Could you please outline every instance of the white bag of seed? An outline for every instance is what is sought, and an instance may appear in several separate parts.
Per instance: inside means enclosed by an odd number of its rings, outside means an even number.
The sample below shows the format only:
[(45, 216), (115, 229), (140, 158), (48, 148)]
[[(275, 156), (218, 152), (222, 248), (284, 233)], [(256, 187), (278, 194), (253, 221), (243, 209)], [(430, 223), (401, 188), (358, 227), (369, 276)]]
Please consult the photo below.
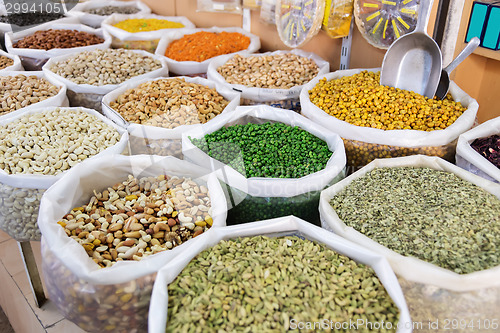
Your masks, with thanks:
[(500, 135), (500, 117), (496, 117), (479, 125), (476, 127), (460, 135), (458, 141), (456, 151), (456, 164), (460, 167), (484, 178), (499, 183), (500, 181), (500, 169), (471, 147), (471, 143), (476, 139), (482, 138), (486, 138), (493, 135)]
[[(346, 239), (363, 246), (373, 253), (379, 254), (387, 259), (398, 277), (407, 301), (413, 321), (418, 325), (419, 331), (430, 332), (448, 327), (455, 332), (470, 332), (472, 324), (476, 330), (480, 324), (482, 328), (495, 328), (498, 314), (500, 310), (500, 265), (495, 267), (466, 274), (458, 274), (451, 270), (440, 267), (412, 256), (404, 256), (377, 242), (344, 223), (330, 204), (330, 200), (350, 185), (352, 181), (367, 174), (375, 168), (422, 167), (453, 173), (460, 178), (471, 183), (500, 198), (500, 185), (489, 181), (466, 171), (440, 158), (421, 155), (387, 159), (377, 159), (345, 179), (322, 191), (319, 208), (323, 227)], [(437, 251), (444, 250), (443, 256), (450, 255), (449, 251), (454, 251), (446, 245), (436, 250), (435, 243), (428, 246), (430, 255)], [(432, 235), (439, 232), (438, 225), (430, 225), (425, 229)], [(461, 247), (471, 246), (465, 234), (461, 241)], [(497, 246), (498, 241), (492, 238), (483, 245)], [(416, 238), (413, 244), (419, 244), (419, 237), (426, 238), (423, 234)], [(387, 216), (388, 227), (393, 224), (392, 218)], [(429, 204), (428, 211), (435, 211), (435, 207)], [(364, 197), (369, 198), (371, 193), (367, 190)], [(399, 240), (395, 239), (392, 246), (397, 246)], [(379, 207), (383, 211), (391, 209), (386, 207)], [(402, 227), (398, 227), (399, 232), (403, 233)], [(493, 225), (499, 225), (496, 221)], [(435, 242), (441, 242), (437, 238)], [(415, 202), (420, 199), (414, 198)]]
[[(291, 77), (295, 80), (304, 80), (303, 77), (308, 77), (312, 78), (323, 75), (329, 72), (329, 63), (318, 56), (316, 54), (297, 49), (289, 51), (284, 50), (257, 54), (246, 54), (241, 56), (248, 57), (271, 57), (267, 60), (262, 62), (273, 65), (268, 65), (258, 64), (258, 60), (251, 64), (247, 64), (241, 73), (241, 77), (249, 76), (251, 81), (254, 75), (256, 79), (265, 75), (269, 76), (271, 86), (286, 84)], [(235, 71), (228, 69), (223, 76), (218, 70), (219, 68), (225, 66), (228, 62), (232, 61), (235, 55), (225, 55), (217, 58), (210, 62), (207, 71), (207, 78), (221, 84), (227, 85), (232, 89), (241, 92), (242, 100), (242, 105), (267, 104), (275, 107), (300, 111), (299, 95), (302, 88), (306, 82), (302, 84), (283, 88), (263, 88), (250, 85), (250, 84), (230, 83), (225, 79)], [(281, 55), (292, 54), (300, 58), (306, 58), (315, 62), (311, 65), (303, 61), (292, 62), (282, 59), (277, 63), (270, 59)], [(269, 83), (261, 82), (262, 86)], [(312, 67), (315, 64), (317, 68)], [(238, 78), (238, 81), (243, 80)], [(285, 61), (287, 65), (284, 66)]]
[[(56, 305), (64, 316), (88, 332), (146, 332), (149, 301), (156, 272), (170, 261), (180, 256), (197, 242), (197, 238), (188, 240), (170, 250), (164, 248), (151, 255), (144, 254), (143, 260), (128, 260), (116, 261), (113, 265), (101, 268), (86, 251), (84, 247), (68, 235), (58, 222), (76, 207), (88, 204), (91, 199), (106, 189), (110, 191), (108, 199), (113, 200), (114, 204), (119, 206), (119, 199), (133, 202), (126, 204), (129, 210), (135, 212), (134, 218), (140, 214), (144, 215), (151, 206), (142, 206), (141, 200), (147, 200), (149, 189), (156, 188), (154, 193), (158, 194), (162, 183), (146, 182), (140, 183), (143, 177), (157, 177), (163, 175), (181, 178), (182, 188), (195, 189), (188, 183), (193, 180), (205, 198), (204, 187), (208, 190), (212, 227), (204, 232), (210, 235), (216, 229), (225, 225), (226, 209), (224, 195), (216, 177), (205, 169), (175, 158), (149, 155), (131, 156), (114, 155), (90, 160), (77, 166), (70, 171), (47, 191), (42, 199), (38, 223), (42, 232), (43, 271), (49, 297)], [(111, 190), (112, 186), (127, 180), (129, 175), (133, 175), (140, 185), (141, 196), (134, 195), (137, 199), (121, 197)], [(119, 235), (110, 231), (114, 223), (119, 220), (118, 214), (113, 214), (112, 222), (105, 225), (106, 219), (101, 219), (101, 227), (93, 229), (99, 233), (98, 240), (103, 235), (119, 240)], [(144, 229), (139, 242), (147, 242), (146, 254), (150, 247), (155, 252), (159, 236)], [(191, 210), (185, 206), (190, 197), (185, 197), (184, 201), (177, 202), (173, 198), (164, 200), (162, 205), (173, 205), (179, 219), (186, 209)], [(151, 219), (142, 218), (136, 223), (144, 224), (147, 228)], [(113, 208), (106, 202), (103, 207), (111, 214)], [(117, 243), (109, 243), (103, 242), (110, 251)], [(81, 236), (90, 242), (89, 235)], [(121, 249), (117, 247), (120, 252), (119, 258), (123, 258)], [(95, 253), (106, 250), (96, 248)], [(93, 254), (94, 259), (104, 257)], [(179, 193), (171, 193), (179, 199)], [(160, 207), (156, 216), (164, 209)], [(160, 223), (153, 217), (155, 225)], [(123, 223), (119, 227), (128, 228)], [(139, 206), (144, 207), (142, 214)], [(123, 190), (129, 190), (124, 184)], [(83, 231), (89, 228), (81, 226)]]
[[(180, 123), (178, 117), (174, 115), (175, 102), (167, 108), (170, 111), (164, 115), (157, 111), (153, 112), (158, 116), (149, 119), (145, 124), (130, 122), (126, 120), (119, 112), (111, 107), (111, 103), (116, 102), (120, 97), (141, 85), (151, 82), (161, 80), (183, 80), (188, 83), (192, 83), (213, 89), (228, 102), (221, 114), (234, 111), (239, 104), (240, 97), (239, 94), (225, 87), (205, 79), (198, 77), (193, 78), (187, 77), (179, 77), (171, 78), (161, 77), (153, 79), (148, 78), (140, 80), (135, 80), (120, 87), (105, 95), (102, 101), (103, 105), (103, 113), (118, 124), (126, 127), (131, 138), (130, 142), (131, 154), (151, 154), (156, 155), (182, 157), (181, 139), (184, 132), (198, 128), (200, 122), (199, 115), (203, 111), (200, 105), (196, 105), (192, 103), (197, 97), (193, 96), (187, 104), (179, 104), (177, 114), (187, 122), (183, 125), (169, 128), (174, 122)], [(171, 99), (177, 99), (179, 103), (183, 103), (180, 97), (172, 96), (172, 98), (165, 98), (166, 102), (169, 104)], [(147, 91), (142, 91), (139, 95), (143, 98), (147, 95)], [(175, 88), (180, 92), (185, 91), (187, 88)], [(217, 115), (206, 123), (209, 123), (220, 115)], [(161, 123), (166, 120), (164, 127)], [(182, 92), (183, 96), (189, 95)], [(193, 123), (188, 125), (188, 121)]]
[[(46, 189), (59, 180), (66, 171), (81, 160), (97, 156), (113, 154), (119, 154), (128, 146), (128, 132), (94, 110), (82, 108), (52, 107), (44, 107), (21, 110), (14, 113), (9, 117), (0, 119), (0, 141), (2, 145), (0, 157), (0, 228), (9, 234), (13, 238), (20, 241), (40, 240), (41, 235), (37, 223), (38, 211), (41, 198)], [(47, 136), (51, 129), (58, 131)], [(65, 144), (61, 148), (56, 145)]]
[(260, 49), (260, 39), (257, 35), (252, 34), (241, 28), (237, 27), (226, 27), (224, 28), (216, 27), (211, 28), (195, 29), (186, 29), (182, 31), (174, 31), (166, 34), (161, 38), (157, 48), (155, 54), (162, 56), (166, 56), (168, 65), (170, 71), (179, 75), (188, 75), (206, 73), (210, 62), (222, 57), (222, 55), (209, 58), (200, 62), (196, 61), (179, 61), (167, 56), (166, 55), (166, 51), (172, 43), (186, 36), (201, 32), (219, 33), (224, 32), (241, 34), (249, 38), (250, 42), (247, 48), (243, 50), (231, 53), (230, 54), (254, 53)]
[[(167, 288), (185, 268), (193, 258), (202, 252), (216, 245), (223, 240), (234, 240), (241, 237), (263, 236), (274, 237), (293, 236), (323, 244), (328, 248), (353, 260), (371, 267), (389, 295), (399, 310), (398, 332), (411, 332), (411, 321), (404, 297), (395, 276), (386, 260), (379, 255), (371, 252), (362, 247), (310, 224), (292, 215), (280, 218), (217, 229), (210, 235), (202, 235), (197, 243), (188, 249), (180, 256), (161, 268), (157, 276), (154, 286), (149, 311), (149, 333), (158, 333), (165, 332), (168, 323), (167, 319), (169, 308), (168, 292)], [(323, 318), (315, 319), (319, 315), (308, 311), (314, 305), (307, 303), (306, 297), (301, 297), (305, 320), (299, 320), (280, 312), (281, 308), (275, 312), (280, 315), (278, 319), (273, 320), (277, 325), (274, 330), (283, 331), (304, 328), (317, 322), (314, 330), (308, 327), (312, 331), (318, 331), (318, 328), (336, 330), (347, 327), (354, 331), (362, 331), (371, 327), (365, 325), (376, 325), (380, 328), (381, 322), (371, 323), (352, 320), (349, 326), (349, 320), (344, 322), (327, 319), (327, 313)], [(256, 286), (256, 278), (262, 277), (262, 282), (267, 277), (274, 278), (272, 263), (267, 273), (255, 269), (260, 265), (265, 265), (266, 257), (262, 257), (260, 262), (257, 252), (253, 257), (254, 263), (248, 263), (252, 269), (247, 281), (255, 288), (266, 288)], [(216, 290), (210, 298), (209, 303), (204, 307), (208, 312), (219, 307), (214, 305), (219, 293)], [(256, 314), (253, 311), (245, 315), (237, 316), (236, 323)], [(286, 275), (291, 275), (293, 271), (285, 266), (281, 276), (284, 280)], [(190, 293), (194, 300), (198, 299), (195, 293), (204, 291), (197, 289)], [(229, 312), (224, 311), (219, 318), (227, 318)], [(273, 288), (272, 296), (282, 300), (279, 291), (275, 296)], [(344, 298), (340, 295), (336, 302), (344, 302)], [(209, 313), (199, 313), (205, 320)], [(279, 249), (273, 249), (273, 254), (279, 255)], [(213, 279), (208, 278), (207, 284), (215, 283)], [(252, 296), (245, 294), (244, 303)], [(295, 246), (290, 239), (286, 246)], [(263, 299), (269, 297), (267, 293), (258, 303), (262, 304)], [(241, 303), (238, 299), (234, 307), (239, 307)], [(266, 286), (272, 286), (273, 282), (266, 281)], [(385, 323), (395, 329), (392, 322)], [(198, 320), (193, 320), (194, 325), (198, 326)], [(295, 290), (301, 290), (303, 286), (297, 286)], [(216, 265), (225, 265), (220, 260)], [(305, 273), (305, 278), (314, 273)], [(285, 289), (290, 283), (283, 283)], [(290, 301), (294, 296), (284, 298)], [(304, 273), (310, 269), (303, 267)], [(217, 268), (212, 266), (215, 274)], [(238, 265), (233, 268), (239, 270)], [(189, 302), (193, 304), (200, 304), (195, 302)], [(299, 250), (301, 245), (296, 245)]]
[[(292, 111), (279, 109), (264, 105), (239, 107), (233, 112), (218, 116), (209, 123), (203, 125), (195, 130), (184, 133), (182, 137), (182, 151), (186, 159), (200, 165), (210, 167), (226, 185), (228, 204), (230, 208), (228, 223), (241, 223), (294, 214), (313, 223), (319, 223), (317, 210), (320, 191), (343, 178), (346, 161), (343, 143), (339, 136), (333, 133)], [(275, 178), (255, 177), (247, 178), (231, 166), (213, 158), (192, 143), (191, 139), (202, 139), (206, 135), (225, 127), (241, 124), (262, 124), (267, 122), (274, 123), (278, 122), (303, 129), (325, 142), (332, 154), (328, 161), (323, 169), (299, 178)], [(233, 163), (237, 164), (243, 161), (243, 157), (240, 153), (234, 158)], [(232, 151), (231, 143), (220, 143), (229, 145), (225, 150)]]
[(0, 56), (9, 58), (12, 61), (6, 60), (8, 62), (4, 68), (0, 69), (0, 71), (23, 71), (24, 69), (22, 66), (19, 56), (11, 54), (8, 53), (2, 50), (0, 50)]
[[(49, 22), (29, 29), (14, 33), (10, 32), (5, 34), (5, 45), (8, 53), (18, 55), (21, 59), (23, 66), (26, 70), (41, 70), (43, 66), (49, 59), (63, 55), (73, 54), (76, 52), (88, 51), (96, 49), (106, 49), (110, 47), (111, 43), (111, 36), (106, 32), (101, 29), (94, 29), (82, 24), (58, 23)], [(75, 30), (89, 33), (90, 34), (95, 35), (103, 39), (103, 43), (85, 46), (69, 48), (56, 48), (47, 50), (43, 49), (19, 48), (14, 47), (14, 44), (24, 38), (33, 35), (36, 31), (52, 30)]]

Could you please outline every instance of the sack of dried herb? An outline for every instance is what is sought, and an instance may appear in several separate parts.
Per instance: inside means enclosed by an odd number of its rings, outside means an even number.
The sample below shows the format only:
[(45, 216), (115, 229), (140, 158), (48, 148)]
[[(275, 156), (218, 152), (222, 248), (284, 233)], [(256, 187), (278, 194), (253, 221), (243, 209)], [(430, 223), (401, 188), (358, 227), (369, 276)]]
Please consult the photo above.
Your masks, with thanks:
[[(498, 255), (500, 247), (500, 186), (468, 172), (439, 158), (419, 155), (390, 159), (377, 159), (345, 179), (322, 192), (319, 209), (323, 227), (347, 239), (364, 246), (388, 259), (400, 281), (414, 321), (423, 323), (422, 331), (433, 331), (435, 321), (441, 321), (441, 325), (451, 318), (464, 319), (462, 323), (474, 321), (475, 328), (496, 317), (500, 311), (500, 259)], [(470, 326), (456, 325), (455, 332), (470, 332)]]
[(456, 156), (456, 164), (464, 169), (489, 180), (500, 183), (500, 117), (497, 117), (481, 124), (478, 126), (460, 135), (457, 145)]

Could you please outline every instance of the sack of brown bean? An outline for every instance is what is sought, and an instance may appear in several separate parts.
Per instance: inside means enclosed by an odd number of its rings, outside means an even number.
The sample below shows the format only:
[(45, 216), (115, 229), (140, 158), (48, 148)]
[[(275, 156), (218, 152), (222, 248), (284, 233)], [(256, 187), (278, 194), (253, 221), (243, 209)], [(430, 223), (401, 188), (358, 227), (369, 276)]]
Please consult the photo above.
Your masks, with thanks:
[(288, 51), (277, 51), (258, 54), (242, 54), (222, 56), (210, 62), (207, 72), (207, 78), (241, 93), (241, 105), (266, 104), (278, 108), (288, 109), (299, 112), (300, 108), (299, 94), (303, 86), (315, 77), (329, 72), (329, 63), (313, 53), (306, 52), (298, 49)]
[(0, 120), (0, 228), (9, 234), (13, 238), (20, 241), (40, 240), (41, 235), (37, 225), (38, 210), (42, 194), (61, 177), (64, 172), (84, 160), (98, 155), (119, 154), (125, 149), (128, 143), (128, 134), (125, 129), (121, 128), (94, 110), (81, 108), (53, 107), (48, 107), (19, 111), (13, 114), (10, 118)]
[(430, 332), (450, 330), (454, 332), (489, 331), (498, 331), (498, 314), (500, 310), (500, 263), (498, 253), (500, 246), (500, 185), (489, 181), (466, 171), (440, 158), (420, 155), (386, 159), (377, 159), (345, 179), (322, 192), (319, 207), (323, 227), (386, 258), (398, 277), (416, 329), (420, 332)]
[(23, 71), (24, 69), (22, 66), (19, 56), (10, 54), (2, 50), (0, 50), (0, 71)]
[(103, 96), (130, 80), (168, 76), (168, 69), (164, 57), (159, 57), (147, 52), (139, 50), (111, 49), (102, 50), (99, 49), (51, 58), (43, 67), (43, 71), (47, 76), (65, 84), (68, 89), (67, 93), (71, 106), (80, 106), (92, 108), (100, 112), (102, 108), (101, 103)]
[(236, 224), (290, 215), (295, 215), (319, 226), (318, 204), (320, 191), (344, 177), (345, 155), (342, 141), (338, 135), (314, 123), (308, 119), (292, 111), (273, 108), (267, 105), (238, 107), (234, 112), (222, 114), (212, 121), (182, 135), (182, 151), (186, 159), (202, 166), (209, 166), (225, 184), (226, 197), (228, 201), (228, 224)]
[(118, 124), (126, 127), (130, 136), (130, 146), (131, 154), (145, 154), (182, 157), (181, 139), (184, 132), (191, 130), (202, 124), (209, 123), (219, 115), (233, 111), (239, 104), (239, 94), (225, 87), (199, 77), (183, 77), (167, 78), (162, 78), (135, 80), (120, 87), (103, 97), (103, 113)]
[(460, 135), (458, 141), (456, 151), (456, 164), (460, 167), (468, 171), (494, 182), (500, 183), (500, 116), (483, 123)]
[(224, 55), (231, 54), (254, 53), (260, 49), (260, 39), (257, 35), (252, 34), (241, 28), (235, 27), (227, 27), (223, 28), (215, 27), (210, 28), (198, 29), (185, 29), (181, 31), (174, 31), (166, 33), (161, 39), (155, 52), (158, 55), (167, 57), (167, 63), (170, 71), (179, 75), (188, 75), (206, 73), (210, 62)]
[(100, 28), (102, 21), (114, 13), (121, 14), (151, 14), (151, 9), (146, 4), (141, 1), (116, 1), (118, 0), (106, 1), (93, 0), (88, 2), (79, 3), (67, 13), (68, 16), (75, 17), (79, 19), (81, 23), (96, 28)]
[(454, 82), (450, 82), (450, 92), (444, 100), (430, 99), (413, 92), (379, 85), (380, 69), (363, 69), (341, 70), (317, 77), (304, 86), (300, 94), (303, 115), (315, 122), (338, 134), (343, 138), (347, 157), (347, 164), (351, 171), (355, 171), (375, 159), (421, 154), (441, 157), (454, 163), (456, 143), (459, 135), (471, 128), (474, 124), (478, 108), (478, 103), (457, 86)]
[(411, 321), (408, 309), (396, 277), (384, 258), (340, 237), (293, 216), (216, 229), (212, 235), (202, 235), (197, 243), (177, 258), (161, 268), (155, 281), (149, 311), (149, 333), (201, 331), (228, 332), (246, 331), (253, 332), (284, 332), (298, 329), (302, 332), (335, 331), (378, 332), (411, 332)]
[(5, 34), (5, 41), (6, 48), (9, 53), (20, 56), (23, 66), (27, 70), (41, 70), (43, 65), (50, 59), (62, 55), (74, 54), (75, 52), (88, 51), (96, 49), (106, 49), (110, 47), (111, 43), (111, 36), (107, 33), (100, 29), (94, 29), (84, 25), (80, 24), (56, 23), (51, 22), (18, 32)]
[(224, 195), (216, 177), (205, 169), (172, 157), (115, 155), (91, 160), (72, 169), (46, 192), (42, 199), (38, 223), (42, 232), (43, 275), (49, 298), (54, 302), (64, 316), (88, 332), (147, 332), (148, 307), (156, 272), (170, 261), (180, 256), (192, 246), (203, 233), (210, 234), (216, 229), (225, 225), (226, 209)]
[(139, 49), (154, 53), (158, 45), (160, 38), (166, 33), (180, 29), (192, 29), (196, 26), (184, 16), (162, 16), (154, 14), (135, 14), (131, 15), (113, 14), (102, 22), (101, 27), (112, 36), (112, 48)]
[(18, 113), (14, 111), (37, 109), (52, 106), (68, 106), (68, 100), (66, 96), (66, 86), (59, 82), (48, 77), (41, 71), (9, 71), (0, 71), (0, 87), (1, 91), (0, 98), (0, 119), (6, 119)]

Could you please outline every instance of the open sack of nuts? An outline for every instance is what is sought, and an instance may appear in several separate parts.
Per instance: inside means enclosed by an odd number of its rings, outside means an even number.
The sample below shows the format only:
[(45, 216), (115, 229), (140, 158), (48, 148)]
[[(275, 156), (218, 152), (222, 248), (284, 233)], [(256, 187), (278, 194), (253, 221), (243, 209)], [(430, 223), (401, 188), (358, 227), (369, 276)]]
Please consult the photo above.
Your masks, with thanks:
[(22, 66), (19, 56), (11, 54), (8, 53), (2, 50), (0, 50), (0, 71), (23, 71), (24, 69)]
[(313, 53), (306, 52), (298, 49), (288, 51), (277, 51), (258, 54), (241, 54), (222, 56), (210, 62), (207, 72), (207, 78), (241, 92), (242, 105), (266, 104), (275, 107), (300, 111), (299, 95), (303, 85), (318, 75), (323, 75), (329, 72), (329, 63)]
[(91, 160), (74, 168), (46, 192), (41, 202), (39, 222), (42, 233), (43, 274), (49, 297), (57, 306), (64, 316), (88, 332), (146, 332), (149, 302), (156, 272), (170, 261), (180, 256), (197, 242), (199, 235), (212, 233), (214, 229), (225, 225), (226, 207), (223, 191), (216, 177), (205, 169), (173, 157), (116, 155)]
[(147, 14), (151, 13), (151, 9), (146, 4), (141, 1), (120, 1), (114, 0), (105, 2), (97, 0), (93, 0), (76, 4), (76, 6), (66, 13), (69, 16), (78, 18), (81, 23), (92, 27), (99, 28), (103, 20), (113, 14)]
[(47, 76), (65, 84), (68, 89), (67, 93), (71, 106), (82, 106), (101, 111), (101, 104), (103, 96), (129, 80), (155, 77), (168, 76), (168, 69), (164, 57), (159, 57), (145, 51), (138, 50), (112, 49), (88, 51), (51, 58), (43, 67), (43, 71)]
[(289, 110), (283, 110), (263, 105), (239, 107), (233, 112), (224, 114), (195, 130), (184, 133), (182, 137), (182, 148), (185, 159), (202, 166), (209, 166), (225, 184), (226, 196), (229, 208), (227, 224), (236, 224), (289, 215), (294, 215), (319, 225), (318, 206), (320, 191), (343, 178), (346, 160), (342, 141), (338, 135)]
[(0, 118), (6, 118), (18, 114), (15, 111), (38, 109), (46, 107), (68, 106), (68, 99), (65, 94), (67, 90), (65, 85), (48, 77), (42, 71), (9, 71), (0, 71)]
[(0, 119), (0, 228), (18, 241), (40, 240), (41, 235), (37, 225), (38, 211), (42, 194), (61, 177), (64, 172), (84, 160), (97, 155), (114, 154), (120, 154), (128, 145), (128, 135), (126, 130), (121, 128), (94, 110), (79, 108), (71, 108), (48, 107), (15, 112), (11, 117)]
[(202, 235), (197, 243), (160, 270), (155, 281), (149, 312), (149, 333), (198, 331), (203, 332), (233, 332), (237, 331), (260, 332), (282, 332), (299, 328), (301, 332), (333, 331), (337, 330), (363, 332), (411, 332), (411, 321), (405, 301), (396, 277), (385, 259), (357, 245), (293, 216), (289, 216), (276, 219), (217, 229), (210, 235)]
[(239, 27), (227, 27), (225, 28), (214, 27), (210, 28), (198, 29), (184, 29), (181, 31), (174, 31), (166, 33), (161, 39), (155, 52), (158, 55), (167, 57), (167, 63), (170, 71), (179, 75), (188, 75), (206, 73), (210, 62), (226, 54), (236, 54), (257, 52), (260, 48), (260, 38)]
[(500, 307), (500, 259), (498, 255), (500, 246), (500, 185), (472, 174), (440, 158), (420, 155), (387, 159), (377, 159), (345, 179), (322, 192), (319, 207), (323, 227), (384, 257), (388, 260), (399, 279), (413, 320), (422, 323), (418, 332), (434, 332), (438, 321), (440, 329), (447, 326), (455, 332), (468, 332), (485, 329), (495, 329)]
[(158, 45), (159, 40), (166, 33), (180, 29), (192, 29), (196, 26), (184, 16), (162, 16), (154, 14), (135, 14), (131, 15), (113, 14), (104, 20), (101, 25), (103, 29), (109, 33), (112, 37), (112, 48), (139, 49), (154, 53)]
[(88, 51), (96, 49), (106, 49), (110, 47), (111, 43), (111, 36), (101, 29), (94, 29), (82, 24), (58, 23), (49, 22), (35, 27), (18, 32), (12, 32), (5, 34), (5, 43), (8, 53), (20, 56), (23, 66), (27, 70), (41, 70), (43, 65), (50, 59), (62, 55), (74, 54), (75, 52)]
[(120, 87), (103, 97), (103, 113), (117, 123), (126, 127), (130, 135), (130, 144), (131, 154), (151, 154), (156, 155), (182, 157), (181, 139), (184, 132), (198, 128), (196, 125), (208, 123), (219, 115), (232, 111), (239, 105), (239, 93), (203, 78), (178, 77), (172, 78), (161, 77), (153, 79), (134, 80)]
[(379, 85), (380, 69), (364, 69), (342, 70), (317, 77), (304, 86), (300, 94), (302, 115), (340, 135), (344, 140), (348, 166), (355, 170), (378, 158), (394, 157), (421, 154), (441, 157), (449, 161), (454, 161), (456, 143), (459, 136), (473, 126), (478, 108), (477, 102), (458, 87), (454, 82), (450, 82), (450, 92), (444, 100), (430, 99), (412, 92)]
[(474, 128), (460, 135), (458, 141), (456, 151), (456, 164), (460, 167), (484, 178), (495, 182), (500, 183), (500, 117), (497, 117), (481, 124)]

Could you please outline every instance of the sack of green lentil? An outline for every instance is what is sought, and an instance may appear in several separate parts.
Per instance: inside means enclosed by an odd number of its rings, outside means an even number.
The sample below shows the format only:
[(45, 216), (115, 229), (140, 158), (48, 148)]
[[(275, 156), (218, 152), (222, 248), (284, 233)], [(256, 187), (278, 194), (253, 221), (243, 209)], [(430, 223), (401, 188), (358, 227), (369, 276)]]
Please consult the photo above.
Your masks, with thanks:
[(146, 4), (141, 1), (118, 1), (114, 0), (110, 1), (104, 1), (106, 2), (96, 0), (79, 3), (66, 14), (69, 16), (78, 18), (81, 23), (96, 28), (102, 27), (101, 26), (102, 21), (111, 15), (116, 13), (119, 14), (151, 14), (151, 9)]
[(241, 105), (265, 104), (280, 108), (300, 111), (299, 95), (303, 85), (319, 75), (323, 75), (329, 72), (329, 63), (315, 54), (298, 49), (294, 49), (290, 51), (277, 51), (258, 54), (242, 54), (221, 56), (210, 62), (207, 71), (208, 79), (227, 86), (236, 91), (241, 92)]
[(343, 144), (339, 136), (292, 111), (279, 109), (264, 105), (239, 107), (234, 112), (223, 114), (194, 130), (182, 134), (182, 151), (186, 159), (200, 165), (210, 167), (225, 184), (226, 197), (230, 208), (228, 215), (228, 224), (235, 224), (289, 215), (294, 215), (319, 225), (318, 203), (320, 191), (330, 184), (335, 183), (344, 177), (345, 155)]
[(155, 52), (155, 54), (166, 57), (168, 66), (170, 71), (179, 75), (188, 75), (206, 73), (210, 62), (226, 54), (237, 54), (257, 52), (260, 48), (260, 39), (257, 35), (252, 34), (241, 28), (235, 27), (227, 27), (225, 28), (213, 27), (212, 28), (196, 29), (185, 29), (181, 31), (176, 31), (165, 34), (161, 39)]
[(97, 155), (120, 154), (128, 145), (128, 132), (93, 110), (81, 108), (53, 107), (45, 107), (17, 111), (7, 118), (1, 118), (0, 124), (0, 228), (18, 241), (40, 240), (41, 235), (37, 223), (38, 211), (42, 195), (49, 187), (62, 177), (66, 170), (86, 159)]
[(23, 66), (26, 70), (41, 70), (43, 65), (50, 59), (58, 56), (71, 54), (82, 51), (88, 51), (96, 49), (106, 49), (110, 47), (111, 43), (111, 36), (106, 32), (101, 29), (94, 29), (82, 24), (58, 23), (49, 22), (41, 25), (18, 32), (10, 32), (5, 35), (5, 43), (8, 53), (18, 55), (21, 59)]
[(500, 186), (464, 170), (440, 158), (420, 155), (388, 159), (377, 159), (345, 179), (322, 192), (319, 208), (323, 227), (343, 237), (387, 258), (399, 279), (413, 320), (421, 325), (419, 331), (430, 332), (448, 327), (455, 332), (469, 332), (480, 328), (498, 330), (498, 314), (500, 310), (500, 265), (498, 251), (500, 244)]
[(331, 331), (338, 330), (364, 332), (411, 332), (411, 323), (409, 313), (397, 279), (384, 258), (294, 216), (280, 218), (218, 229), (211, 235), (202, 235), (197, 243), (159, 271), (153, 289), (149, 311), (149, 332), (221, 331), (281, 332), (298, 329), (305, 332)]
[(71, 106), (80, 106), (92, 108), (100, 112), (102, 108), (101, 103), (104, 95), (119, 87), (120, 85), (135, 79), (151, 78), (164, 76), (168, 76), (168, 69), (164, 57), (160, 57), (142, 50), (107, 49), (87, 51), (51, 58), (43, 67), (43, 71), (47, 76), (65, 84), (68, 90), (67, 94)]
[(300, 94), (303, 115), (317, 123), (340, 135), (344, 140), (348, 166), (355, 171), (375, 159), (421, 154), (441, 157), (453, 163), (458, 136), (473, 126), (478, 108), (478, 103), (457, 86), (454, 82), (450, 82), (450, 92), (445, 100), (430, 100), (413, 92), (380, 86), (379, 81), (379, 68), (363, 69), (341, 70), (317, 77), (304, 86)]
[(458, 141), (456, 151), (456, 164), (460, 167), (484, 178), (495, 182), (500, 183), (500, 116), (485, 122), (470, 130), (460, 135)]
[(192, 29), (196, 26), (184, 16), (163, 16), (152, 14), (135, 14), (131, 15), (113, 14), (102, 22), (101, 27), (112, 36), (112, 47), (116, 48), (139, 49), (154, 53), (158, 45), (160, 38), (166, 33), (180, 29)]
[(0, 50), (0, 71), (23, 71), (24, 69), (22, 66), (19, 56), (10, 54), (2, 50)]
[(115, 155), (90, 160), (72, 169), (46, 192), (42, 198), (38, 222), (42, 233), (42, 259), (43, 274), (49, 298), (53, 301), (64, 316), (88, 332), (146, 332), (149, 301), (156, 273), (162, 267), (195, 244), (202, 233), (211, 234), (216, 229), (225, 225), (226, 209), (224, 195), (216, 177), (205, 169), (172, 157)]

